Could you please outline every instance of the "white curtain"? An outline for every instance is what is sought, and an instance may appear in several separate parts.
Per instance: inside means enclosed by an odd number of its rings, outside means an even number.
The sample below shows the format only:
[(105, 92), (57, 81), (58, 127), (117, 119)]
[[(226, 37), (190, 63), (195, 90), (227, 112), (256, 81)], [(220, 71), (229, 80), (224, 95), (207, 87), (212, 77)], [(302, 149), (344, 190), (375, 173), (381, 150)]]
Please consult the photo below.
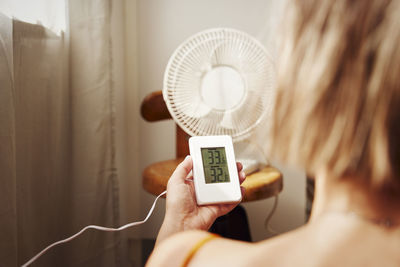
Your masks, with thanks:
[[(9, 10), (0, 15), (0, 266), (16, 266), (24, 263), (49, 244), (72, 234), (89, 224), (120, 226), (120, 214), (118, 176), (116, 165), (116, 143), (115, 92), (112, 73), (111, 0), (71, 0), (67, 1), (41, 0), (42, 9), (62, 2), (65, 8), (65, 28), (55, 30), (43, 23), (22, 22), (18, 18), (11, 18)], [(54, 248), (38, 260), (37, 266), (123, 266), (121, 236), (117, 233), (101, 233), (90, 231), (72, 242)], [(29, 6), (39, 8), (30, 1), (10, 0), (0, 3), (0, 11), (8, 6), (29, 11)], [(61, 19), (47, 9), (49, 22)]]

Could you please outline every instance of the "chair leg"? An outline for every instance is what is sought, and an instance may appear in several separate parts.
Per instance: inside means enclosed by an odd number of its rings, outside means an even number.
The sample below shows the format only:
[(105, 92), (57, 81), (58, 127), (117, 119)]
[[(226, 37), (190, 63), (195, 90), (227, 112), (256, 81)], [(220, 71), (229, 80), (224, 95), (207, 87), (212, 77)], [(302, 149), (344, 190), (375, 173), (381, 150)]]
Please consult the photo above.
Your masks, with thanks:
[(245, 210), (242, 206), (238, 205), (238, 206), (234, 208), (231, 212), (225, 215), (218, 218), (211, 227), (209, 231), (217, 234), (223, 237), (238, 240), (251, 242), (251, 237), (247, 217)]

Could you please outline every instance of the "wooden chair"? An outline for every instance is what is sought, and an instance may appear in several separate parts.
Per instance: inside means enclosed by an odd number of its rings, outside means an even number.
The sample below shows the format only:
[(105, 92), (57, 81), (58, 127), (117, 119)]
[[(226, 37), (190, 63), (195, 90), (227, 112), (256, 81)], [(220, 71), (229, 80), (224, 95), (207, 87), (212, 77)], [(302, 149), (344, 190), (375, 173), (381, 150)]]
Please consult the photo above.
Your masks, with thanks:
[[(166, 186), (169, 178), (179, 163), (183, 160), (185, 156), (189, 154), (188, 139), (190, 136), (183, 131), (177, 124), (176, 127), (176, 158), (169, 160), (154, 163), (144, 169), (142, 176), (143, 187), (146, 191), (156, 196), (166, 190)], [(271, 166), (267, 166), (259, 171), (252, 174), (248, 175), (245, 181), (242, 185), (247, 190), (242, 201), (243, 202), (259, 200), (271, 197), (280, 193), (283, 187), (282, 174), (275, 168)], [(221, 229), (225, 229), (222, 235), (226, 237), (249, 241), (250, 237), (249, 231), (245, 229), (245, 233), (243, 233), (244, 224), (247, 224), (247, 217), (245, 223), (242, 223), (236, 218), (246, 216), (244, 210), (238, 206), (238, 208), (231, 212), (228, 216), (224, 216), (218, 220), (222, 226), (215, 225), (211, 227), (221, 235)], [(172, 118), (163, 99), (162, 91), (156, 91), (146, 96), (142, 102), (141, 107), (141, 114), (144, 119), (150, 122), (153, 122)], [(233, 221), (233, 225), (226, 222)], [(228, 228), (236, 228), (231, 231)]]

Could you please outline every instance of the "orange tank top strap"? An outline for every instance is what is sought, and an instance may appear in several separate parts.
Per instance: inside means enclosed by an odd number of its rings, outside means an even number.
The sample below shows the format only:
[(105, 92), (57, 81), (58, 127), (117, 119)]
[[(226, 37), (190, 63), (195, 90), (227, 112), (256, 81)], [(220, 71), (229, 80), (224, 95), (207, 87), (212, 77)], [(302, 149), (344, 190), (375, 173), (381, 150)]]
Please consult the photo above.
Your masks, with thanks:
[(187, 267), (187, 266), (193, 257), (200, 248), (208, 242), (216, 238), (219, 238), (220, 236), (216, 234), (212, 233), (210, 233), (210, 234), (203, 238), (198, 241), (191, 249), (186, 256), (181, 266), (182, 267)]

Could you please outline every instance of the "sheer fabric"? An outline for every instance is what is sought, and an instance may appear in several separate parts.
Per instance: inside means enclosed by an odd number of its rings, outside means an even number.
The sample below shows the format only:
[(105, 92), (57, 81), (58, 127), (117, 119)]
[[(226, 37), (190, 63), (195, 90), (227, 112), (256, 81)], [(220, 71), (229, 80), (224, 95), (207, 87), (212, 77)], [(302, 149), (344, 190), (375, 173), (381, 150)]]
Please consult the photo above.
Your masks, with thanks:
[[(119, 226), (119, 191), (115, 155), (115, 109), (112, 70), (111, 37), (110, 32), (111, 0), (93, 0), (87, 1), (71, 0), (66, 3), (67, 9), (67, 32), (53, 32), (44, 25), (27, 23), (0, 14), (0, 189), (0, 266), (12, 266), (21, 265), (50, 243), (69, 236), (88, 224), (98, 224), (106, 226)], [(121, 238), (118, 234), (89, 232), (75, 241), (53, 249), (38, 260), (38, 266), (109, 266), (120, 265)]]

